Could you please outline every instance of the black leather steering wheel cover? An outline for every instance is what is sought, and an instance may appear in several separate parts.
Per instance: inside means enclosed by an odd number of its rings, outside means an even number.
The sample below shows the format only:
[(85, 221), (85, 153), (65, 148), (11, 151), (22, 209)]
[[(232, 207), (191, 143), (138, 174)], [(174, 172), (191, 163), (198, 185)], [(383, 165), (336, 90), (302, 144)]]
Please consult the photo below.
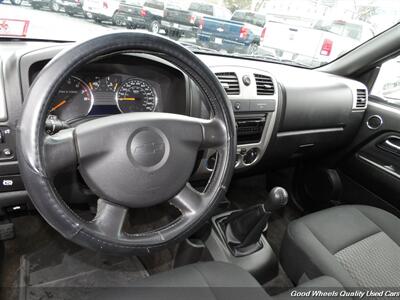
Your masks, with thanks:
[[(98, 37), (78, 44), (61, 52), (47, 64), (34, 81), (25, 101), (20, 122), (17, 128), (17, 145), (20, 171), (26, 188), (35, 207), (48, 223), (65, 237), (83, 246), (106, 252), (120, 254), (139, 254), (170, 245), (190, 235), (208, 218), (219, 201), (224, 195), (233, 174), (236, 150), (235, 128), (234, 117), (226, 95), (214, 74), (202, 61), (191, 52), (175, 42), (162, 37), (143, 33), (121, 32)], [(61, 84), (74, 70), (87, 63), (102, 56), (120, 52), (134, 51), (153, 54), (170, 62), (186, 73), (199, 87), (206, 95), (216, 116), (221, 116), (226, 127), (227, 140), (222, 157), (218, 161), (208, 187), (212, 200), (202, 213), (188, 228), (183, 228), (179, 221), (170, 224), (172, 238), (161, 236), (150, 244), (131, 243), (111, 240), (106, 237), (90, 231), (86, 225), (87, 221), (80, 219), (66, 204), (60, 197), (51, 180), (46, 174), (44, 158), (44, 146), (43, 142), (45, 135), (44, 125), (50, 103), (49, 98), (53, 96)]]

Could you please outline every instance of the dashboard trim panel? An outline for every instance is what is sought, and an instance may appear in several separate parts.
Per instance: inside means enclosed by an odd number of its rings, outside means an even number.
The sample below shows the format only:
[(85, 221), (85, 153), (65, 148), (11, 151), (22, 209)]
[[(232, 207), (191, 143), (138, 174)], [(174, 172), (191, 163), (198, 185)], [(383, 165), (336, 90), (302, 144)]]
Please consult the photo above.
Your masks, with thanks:
[(0, 121), (6, 121), (8, 117), (7, 111), (7, 107), (6, 102), (4, 85), (3, 74), (3, 66), (1, 58), (0, 61)]
[(320, 133), (339, 132), (343, 131), (345, 129), (342, 127), (339, 127), (335, 128), (325, 128), (321, 129), (303, 130), (293, 131), (279, 132), (277, 133), (277, 137), (293, 136), (298, 135), (313, 134)]

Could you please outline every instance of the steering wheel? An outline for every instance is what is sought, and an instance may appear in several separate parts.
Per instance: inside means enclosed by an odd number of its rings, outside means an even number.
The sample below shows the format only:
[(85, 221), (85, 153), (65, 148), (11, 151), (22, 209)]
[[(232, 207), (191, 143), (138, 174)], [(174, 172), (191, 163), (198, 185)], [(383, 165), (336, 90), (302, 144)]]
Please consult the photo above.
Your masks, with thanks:
[[(233, 172), (236, 152), (235, 126), (233, 113), (224, 90), (211, 70), (194, 54), (177, 43), (162, 37), (150, 34), (130, 32), (120, 32), (97, 37), (64, 50), (51, 60), (36, 78), (25, 101), (21, 119), (18, 126), (18, 161), (23, 181), (34, 205), (47, 222), (65, 237), (85, 247), (115, 254), (140, 254), (175, 243), (189, 236), (209, 218), (217, 203), (225, 193)], [(63, 81), (72, 73), (84, 65), (101, 57), (126, 52), (144, 53), (159, 57), (173, 65), (193, 80), (204, 94), (212, 111), (210, 120), (174, 114), (150, 112), (121, 114), (94, 119), (51, 135), (45, 133), (45, 123), (51, 103), (51, 99)], [(68, 169), (78, 169), (87, 185), (98, 197), (96, 216), (90, 222), (81, 218), (61, 199), (54, 185), (54, 179), (57, 174)], [(168, 201), (180, 211), (179, 217), (169, 224), (155, 230), (134, 234), (125, 232), (124, 225), (128, 209), (153, 206)], [(214, 147), (219, 155), (214, 170), (204, 191), (199, 193), (188, 182), (194, 168), (198, 150)]]

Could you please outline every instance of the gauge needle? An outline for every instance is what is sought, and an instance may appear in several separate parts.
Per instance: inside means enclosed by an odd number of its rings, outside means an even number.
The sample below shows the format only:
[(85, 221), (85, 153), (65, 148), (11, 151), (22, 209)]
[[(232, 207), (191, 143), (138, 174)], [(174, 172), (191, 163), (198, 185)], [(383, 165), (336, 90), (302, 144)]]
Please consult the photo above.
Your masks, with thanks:
[(62, 106), (66, 103), (66, 100), (62, 100), (61, 102), (51, 108), (50, 112), (52, 112), (56, 110)]
[(136, 99), (137, 98), (131, 97), (132, 98), (127, 97), (123, 97), (125, 98), (119, 98), (120, 101), (135, 101)]

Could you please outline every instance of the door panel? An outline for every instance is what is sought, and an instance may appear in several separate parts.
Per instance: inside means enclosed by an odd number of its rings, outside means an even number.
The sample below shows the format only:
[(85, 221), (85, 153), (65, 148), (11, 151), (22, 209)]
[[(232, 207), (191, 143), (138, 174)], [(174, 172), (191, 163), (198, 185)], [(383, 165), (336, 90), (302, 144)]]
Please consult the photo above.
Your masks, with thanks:
[[(351, 147), (352, 151), (352, 155), (341, 165), (340, 170), (357, 183), (377, 196), (382, 200), (382, 206), (387, 207), (387, 205), (394, 206), (395, 210), (400, 210), (400, 108), (383, 103), (378, 97), (371, 96), (369, 106), (364, 118), (362, 126)], [(382, 123), (378, 129), (371, 125), (371, 117), (374, 116), (375, 125)], [(354, 199), (358, 203), (362, 203), (362, 199)]]

